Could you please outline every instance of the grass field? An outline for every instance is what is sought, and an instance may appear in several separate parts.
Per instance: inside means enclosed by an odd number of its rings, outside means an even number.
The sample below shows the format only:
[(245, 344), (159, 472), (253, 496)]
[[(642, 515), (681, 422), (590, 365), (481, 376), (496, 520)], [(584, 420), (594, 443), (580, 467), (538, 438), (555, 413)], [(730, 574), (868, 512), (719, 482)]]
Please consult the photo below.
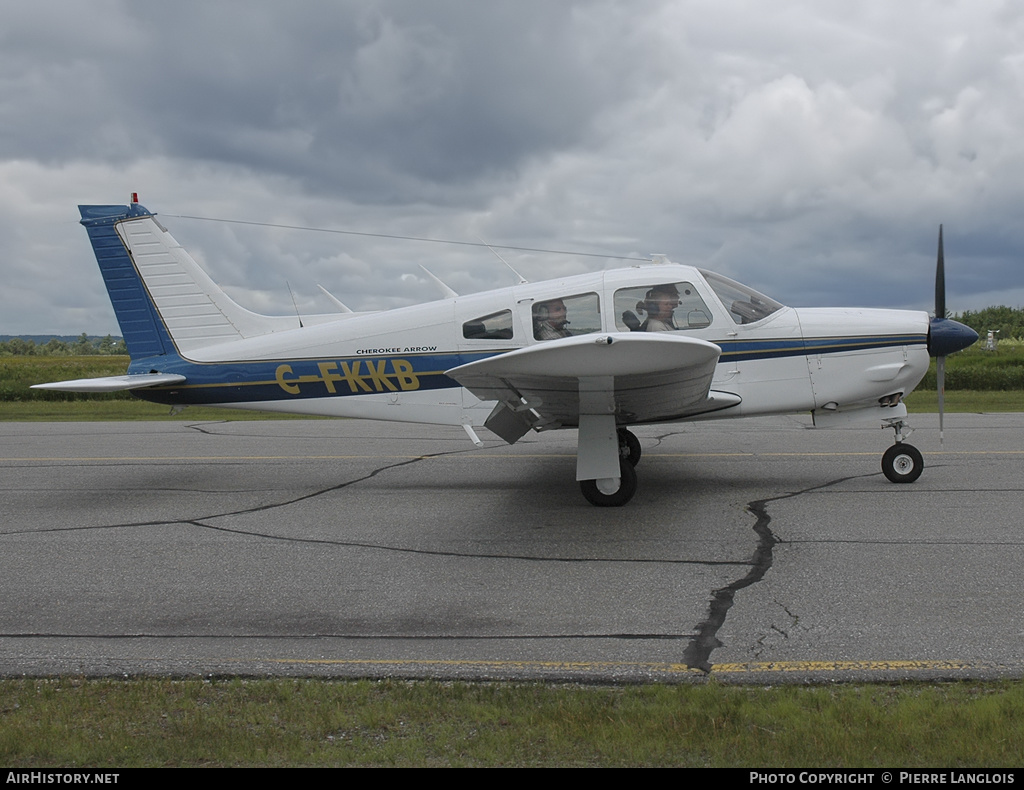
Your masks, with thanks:
[(0, 421), (57, 421), (197, 421), (329, 419), (323, 418), (246, 410), (203, 407), (192, 407), (173, 411), (169, 406), (133, 400), (73, 401), (68, 402), (44, 401), (0, 402)]
[[(945, 410), (949, 413), (1024, 412), (1024, 390), (1012, 391), (959, 391), (947, 390), (945, 394)], [(934, 390), (916, 390), (905, 399), (909, 413), (933, 413), (938, 411), (938, 393)]]
[(86, 680), (71, 678), (0, 680), (0, 764), (19, 767), (264, 766), (671, 766), (787, 768), (843, 767), (962, 768), (1020, 765), (1024, 732), (1024, 688), (1018, 683), (953, 683), (890, 685), (747, 687), (717, 685), (602, 687), (383, 681), (263, 680)]
[[(134, 400), (69, 401), (34, 401), (0, 402), (0, 421), (224, 421), (247, 420), (328, 419), (322, 418), (245, 410), (191, 407), (173, 413), (171, 407)], [(1024, 412), (1024, 391), (946, 391), (945, 407), (947, 413)], [(937, 412), (937, 395), (936, 391), (920, 390), (911, 394), (906, 400), (910, 414)]]

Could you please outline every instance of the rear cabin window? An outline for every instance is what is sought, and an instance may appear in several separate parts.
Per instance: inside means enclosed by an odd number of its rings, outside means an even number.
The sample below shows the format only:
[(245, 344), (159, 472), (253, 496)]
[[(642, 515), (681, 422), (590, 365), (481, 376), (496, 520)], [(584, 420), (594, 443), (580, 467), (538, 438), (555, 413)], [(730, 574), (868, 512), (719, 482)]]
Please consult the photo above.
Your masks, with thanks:
[(711, 312), (704, 301), (691, 284), (686, 282), (654, 283), (649, 285), (619, 289), (615, 293), (615, 318), (617, 328), (621, 331), (647, 332), (698, 329), (709, 326), (711, 322)]
[(463, 338), (470, 339), (505, 340), (513, 339), (513, 323), (511, 310), (504, 310), (467, 321), (463, 324)]
[(597, 293), (585, 293), (535, 302), (531, 308), (531, 314), (534, 339), (543, 341), (575, 336), (601, 331), (601, 320), (599, 300)]

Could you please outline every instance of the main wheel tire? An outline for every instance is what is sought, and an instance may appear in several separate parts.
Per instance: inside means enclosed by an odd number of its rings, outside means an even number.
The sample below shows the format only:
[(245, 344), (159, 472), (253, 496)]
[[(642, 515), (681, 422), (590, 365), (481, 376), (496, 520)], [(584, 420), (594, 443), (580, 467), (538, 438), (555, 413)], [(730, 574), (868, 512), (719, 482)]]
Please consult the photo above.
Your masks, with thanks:
[(627, 429), (618, 429), (618, 435), (620, 454), (620, 458), (628, 461), (631, 466), (636, 467), (642, 455), (642, 449), (639, 441), (635, 435)]
[(881, 462), (882, 470), (888, 480), (894, 483), (912, 483), (920, 477), (924, 467), (922, 455), (916, 447), (903, 443), (897, 443), (889, 448), (884, 454)]
[(597, 480), (588, 480), (580, 481), (580, 488), (585, 498), (593, 505), (599, 507), (616, 507), (623, 506), (631, 500), (637, 490), (637, 476), (634, 468), (628, 461), (620, 459), (620, 484), (618, 490), (610, 494), (603, 493), (597, 486)]

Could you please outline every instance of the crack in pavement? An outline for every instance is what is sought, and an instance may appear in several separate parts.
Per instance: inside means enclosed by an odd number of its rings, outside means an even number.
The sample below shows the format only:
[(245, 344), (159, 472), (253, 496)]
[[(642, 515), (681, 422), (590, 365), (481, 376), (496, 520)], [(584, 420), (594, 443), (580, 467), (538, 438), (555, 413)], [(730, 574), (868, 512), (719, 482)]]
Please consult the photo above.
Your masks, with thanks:
[(675, 436), (682, 435), (686, 432), (681, 430), (677, 430), (654, 436), (644, 436), (645, 441), (651, 441), (654, 443), (650, 449), (660, 447), (663, 442), (667, 439)]
[(461, 558), (510, 560), (556, 563), (604, 563), (637, 564), (714, 566), (728, 566), (747, 565), (745, 561), (716, 561), (656, 558), (589, 557), (556, 557), (536, 555), (491, 554), (445, 550), (421, 549), (351, 541), (345, 541), (321, 538), (297, 538), (215, 526), (194, 520), (180, 522), (211, 530), (291, 543), (305, 543), (380, 550), (389, 552)]
[[(647, 557), (581, 556), (570, 557), (548, 556), (537, 554), (485, 554), (477, 552), (420, 548), (326, 538), (299, 538), (249, 530), (238, 530), (204, 523), (203, 518), (177, 518), (170, 521), (134, 522), (123, 524), (102, 524), (89, 527), (54, 527), (44, 530), (13, 530), (0, 533), (0, 538), (12, 535), (44, 535), (48, 533), (79, 532), (94, 530), (120, 530), (150, 527), (186, 526), (250, 538), (279, 541), (283, 543), (302, 543), (349, 548), (365, 548), (404, 554), (418, 554), (473, 559), (517, 559), (532, 563), (548, 563), (583, 564), (614, 563), (629, 565), (642, 565), (697, 566), (706, 568), (745, 566), (744, 560), (722, 559), (672, 559)], [(261, 508), (248, 509), (202, 516), (206, 518), (216, 518), (252, 512)], [(265, 507), (280, 507), (288, 502)], [(335, 491), (338, 487), (334, 487), (323, 492)], [(301, 501), (309, 496), (293, 500)]]
[(773, 563), (773, 549), (776, 544), (787, 542), (777, 538), (769, 528), (772, 519), (768, 512), (768, 505), (773, 502), (794, 498), (850, 480), (877, 475), (854, 475), (830, 481), (798, 491), (749, 502), (746, 509), (755, 516), (754, 531), (758, 539), (750, 565), (750, 569), (744, 576), (721, 588), (712, 591), (708, 615), (697, 627), (696, 634), (684, 652), (684, 663), (689, 667), (711, 673), (710, 654), (724, 644), (716, 637), (723, 624), (737, 592), (761, 581)]
[(209, 430), (206, 430), (204, 426), (222, 425), (227, 423), (227, 420), (222, 420), (220, 421), (190, 424), (185, 425), (186, 429), (193, 430), (204, 435), (217, 436), (223, 435)]
[(784, 640), (788, 640), (789, 634), (774, 624), (772, 624), (767, 631), (756, 640), (756, 648), (752, 652), (755, 659), (759, 659), (764, 651), (768, 646), (767, 643), (770, 637), (774, 634), (780, 635)]
[(288, 499), (257, 506), (190, 518), (133, 522), (42, 529), (1, 531), (0, 537), (23, 534), (38, 534), (177, 525), (186, 525), (213, 531), (287, 543), (325, 545), (347, 548), (358, 548), (408, 554), (477, 559), (515, 560), (534, 562), (573, 564), (613, 563), (665, 565), (689, 565), (705, 567), (744, 566), (744, 561), (724, 561), (629, 557), (557, 557), (523, 554), (462, 552), (447, 550), (436, 550), (324, 538), (304, 538), (219, 526), (208, 522), (218, 519), (264, 512), (289, 506), (334, 492), (370, 479), (384, 472), (429, 459), (474, 452), (476, 447), (426, 454), (376, 468), (364, 476)]
[[(274, 439), (293, 438), (314, 441), (322, 441), (333, 442), (336, 438), (323, 435), (311, 437), (301, 433), (266, 430), (262, 432), (252, 425), (243, 433), (231, 431), (219, 431), (214, 429), (232, 426), (241, 421), (222, 420), (218, 421), (183, 424), (184, 428), (209, 436), (221, 438), (246, 439), (255, 439), (270, 438)], [(437, 437), (419, 437), (417, 441), (435, 444), (451, 444), (453, 440), (449, 437), (435, 436)], [(489, 448), (504, 446), (504, 442), (484, 439), (485, 447)], [(469, 452), (479, 448), (475, 447), (435, 454), (442, 455)], [(368, 437), (360, 435), (348, 435), (345, 439), (350, 440)], [(267, 420), (266, 423), (271, 425), (276, 424), (280, 425), (280, 421)], [(331, 422), (337, 418), (328, 418), (314, 421)], [(295, 420), (297, 424), (303, 420)]]
[[(53, 532), (68, 532), (84, 530), (111, 529), (146, 526), (188, 524), (205, 528), (213, 528), (208, 525), (201, 523), (201, 519), (215, 519), (267, 511), (292, 505), (331, 493), (370, 479), (381, 473), (432, 458), (472, 451), (471, 449), (428, 454), (406, 459), (401, 461), (376, 468), (367, 474), (341, 483), (288, 499), (243, 509), (212, 514), (192, 519), (159, 520), (109, 525), (96, 525), (85, 527), (57, 527), (41, 530), (17, 530), (0, 532), (0, 536), (19, 534), (43, 534)], [(252, 533), (262, 537), (277, 537), (269, 535), (262, 536), (257, 533)]]

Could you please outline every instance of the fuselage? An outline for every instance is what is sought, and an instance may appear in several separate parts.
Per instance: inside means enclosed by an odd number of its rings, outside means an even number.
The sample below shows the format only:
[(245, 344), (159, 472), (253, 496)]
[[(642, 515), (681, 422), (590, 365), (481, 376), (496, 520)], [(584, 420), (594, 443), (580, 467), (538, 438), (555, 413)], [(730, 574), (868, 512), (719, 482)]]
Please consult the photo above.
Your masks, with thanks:
[(460, 425), (479, 447), (478, 425), (511, 445), (531, 431), (577, 428), (576, 478), (587, 501), (599, 507), (624, 506), (636, 493), (641, 446), (629, 425), (810, 411), (816, 426), (872, 420), (895, 431), (895, 443), (882, 457), (882, 471), (892, 482), (914, 482), (924, 466), (920, 451), (905, 443), (907, 410), (902, 400), (924, 376), (931, 356), (937, 356), (937, 378), (942, 381), (944, 357), (975, 342), (976, 332), (945, 316), (941, 232), (936, 277), (936, 318), (910, 310), (792, 309), (746, 286), (709, 271), (664, 262), (519, 285), (478, 294), (450, 298), (386, 312), (299, 317), (261, 316), (238, 305), (212, 280), (148, 209), (134, 201), (129, 205), (82, 205), (79, 209), (131, 358), (128, 375), (36, 384), (37, 388), (74, 392), (131, 391), (139, 397), (168, 404), (196, 404), (404, 422)]
[[(296, 413), (444, 424), (482, 425), (491, 408), (445, 375), (445, 371), (481, 359), (567, 336), (657, 331), (679, 333), (716, 344), (722, 350), (710, 389), (739, 397), (737, 405), (696, 418), (714, 418), (797, 412), (838, 413), (874, 412), (912, 390), (927, 372), (929, 317), (925, 312), (866, 309), (791, 309), (737, 283), (691, 266), (657, 263), (521, 285), (376, 313), (316, 318), (313, 324), (160, 356), (159, 372), (185, 374), (185, 385), (144, 390), (139, 397), (166, 403), (198, 403)], [(135, 359), (129, 372), (154, 370), (155, 359)]]

